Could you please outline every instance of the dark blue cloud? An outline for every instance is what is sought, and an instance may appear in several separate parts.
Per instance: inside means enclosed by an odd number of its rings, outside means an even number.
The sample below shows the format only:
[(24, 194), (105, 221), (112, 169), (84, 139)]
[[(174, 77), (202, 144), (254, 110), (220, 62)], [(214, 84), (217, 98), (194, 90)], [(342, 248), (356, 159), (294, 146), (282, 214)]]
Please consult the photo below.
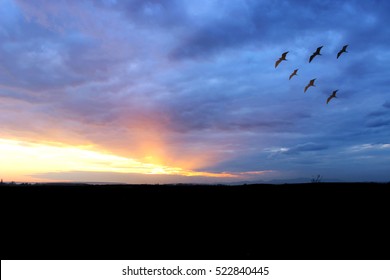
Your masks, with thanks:
[[(383, 0), (375, 3), (359, 1), (309, 1), (274, 1), (270, 2), (258, 1), (246, 1), (239, 4), (225, 5), (214, 12), (218, 15), (217, 20), (211, 20), (200, 26), (187, 30), (183, 43), (174, 48), (170, 56), (175, 59), (205, 57), (217, 54), (226, 50), (247, 45), (255, 46), (260, 49), (268, 47), (272, 44), (284, 44), (286, 49), (290, 49), (294, 47), (314, 49), (320, 44), (327, 45), (331, 43), (329, 39), (338, 41), (340, 47), (347, 43), (351, 44), (355, 50), (360, 51), (369, 48), (381, 48), (377, 44), (387, 40), (389, 32), (384, 26), (388, 25), (389, 20), (385, 12), (377, 7), (389, 8), (389, 4)], [(362, 36), (367, 40), (362, 44)]]
[(378, 119), (368, 122), (367, 125), (369, 127), (383, 127), (390, 126), (390, 118), (386, 119)]
[(215, 23), (211, 25), (199, 27), (197, 30), (188, 30), (188, 34), (184, 34), (184, 43), (178, 46), (169, 54), (172, 59), (192, 58), (196, 58), (214, 54), (226, 48), (239, 47), (245, 44), (248, 40), (252, 40), (257, 34), (248, 27), (248, 26), (238, 21), (225, 21), (221, 22)]
[(386, 132), (386, 128), (390, 125), (390, 111), (388, 110), (387, 110), (390, 106), (387, 106), (390, 104), (386, 104), (389, 102), (385, 102), (379, 109), (369, 113), (367, 116), (366, 126), (369, 128), (382, 129), (384, 129), (384, 132)]
[(145, 25), (150, 25), (155, 26), (166, 27), (170, 28), (182, 23), (186, 21), (186, 17), (185, 8), (182, 1), (174, 0), (161, 1), (157, 0), (132, 0), (128, 1), (118, 1), (115, 7), (124, 12), (131, 22), (138, 22)]
[(1, 71), (0, 82), (9, 85), (34, 90), (60, 89), (66, 86), (84, 83), (88, 80), (93, 79), (104, 79), (107, 67), (110, 61), (107, 61), (96, 52), (99, 48), (99, 42), (91, 37), (87, 35), (75, 32), (71, 32), (66, 34), (62, 34), (44, 27), (33, 21), (27, 21), (23, 15), (18, 13), (15, 17), (15, 22), (13, 26), (7, 27), (7, 34), (0, 35), (2, 42), (0, 49), (0, 59)]

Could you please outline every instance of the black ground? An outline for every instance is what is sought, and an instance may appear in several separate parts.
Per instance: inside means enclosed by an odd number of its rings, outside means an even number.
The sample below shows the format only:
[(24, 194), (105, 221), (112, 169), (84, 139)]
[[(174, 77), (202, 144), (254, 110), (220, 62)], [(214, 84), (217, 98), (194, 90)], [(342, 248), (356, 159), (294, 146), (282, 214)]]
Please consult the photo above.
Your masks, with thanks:
[(326, 182), (294, 185), (252, 185), (230, 186), (182, 185), (93, 185), (71, 184), (0, 185), (1, 201), (1, 259), (7, 259), (386, 259), (390, 259), (389, 232), (390, 184), (358, 183), (330, 184)]

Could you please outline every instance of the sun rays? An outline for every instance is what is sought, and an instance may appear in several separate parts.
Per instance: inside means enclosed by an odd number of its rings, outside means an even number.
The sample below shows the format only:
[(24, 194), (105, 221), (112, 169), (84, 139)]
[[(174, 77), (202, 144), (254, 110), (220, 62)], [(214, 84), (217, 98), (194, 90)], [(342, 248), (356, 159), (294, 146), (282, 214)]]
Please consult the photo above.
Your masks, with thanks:
[(0, 139), (0, 152), (2, 160), (0, 163), (0, 168), (3, 174), (0, 176), (10, 176), (6, 180), (21, 181), (43, 181), (38, 175), (43, 173), (79, 171), (84, 172), (102, 172), (125, 173), (170, 175), (189, 176), (196, 176), (222, 178), (230, 178), (237, 177), (237, 174), (204, 172), (175, 167), (143, 162), (134, 159), (111, 154), (104, 153), (94, 149), (95, 147), (91, 145), (77, 146), (70, 146), (59, 143), (38, 143), (5, 139)]

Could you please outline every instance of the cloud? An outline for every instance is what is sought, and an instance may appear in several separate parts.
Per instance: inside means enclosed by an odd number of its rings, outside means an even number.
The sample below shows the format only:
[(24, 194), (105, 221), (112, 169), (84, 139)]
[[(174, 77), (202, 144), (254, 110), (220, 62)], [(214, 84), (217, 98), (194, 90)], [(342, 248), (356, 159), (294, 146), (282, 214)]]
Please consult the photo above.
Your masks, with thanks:
[[(303, 172), (300, 166), (311, 162), (313, 168), (326, 166), (326, 160), (344, 163), (343, 152), (348, 147), (365, 143), (377, 143), (389, 138), (388, 92), (389, 60), (388, 44), (390, 19), (388, 12), (390, 5), (388, 1), (378, 1), (374, 4), (360, 1), (253, 1), (177, 1), (138, 1), (41, 1), (6, 0), (0, 8), (0, 122), (2, 137), (19, 138), (36, 141), (61, 141), (74, 144), (87, 143), (114, 154), (137, 158), (206, 171), (250, 172), (254, 170), (293, 170), (298, 173)], [(320, 45), (324, 45), (323, 55), (309, 65), (308, 56)], [(304, 94), (302, 89), (313, 77), (317, 77), (317, 87)], [(275, 59), (288, 50), (288, 60), (275, 69)], [(337, 51), (345, 44), (349, 44), (348, 53), (336, 60)], [(326, 99), (334, 89), (339, 89), (338, 98), (327, 105)], [(298, 76), (290, 81), (288, 77), (295, 68), (299, 68)]]
[(193, 58), (204, 57), (222, 50), (225, 48), (230, 48), (240, 46), (242, 45), (252, 37), (253, 33), (249, 30), (245, 24), (240, 25), (238, 21), (229, 21), (225, 22), (219, 22), (209, 26), (199, 27), (197, 31), (192, 31), (192, 33), (185, 36), (184, 43), (176, 47), (170, 54), (170, 58), (174, 59)]
[(154, 27), (163, 28), (172, 28), (177, 26), (186, 22), (187, 18), (185, 6), (182, 1), (172, 0), (165, 1), (151, 0), (146, 1), (140, 0), (134, 0), (132, 1), (119, 1), (111, 6), (117, 9), (122, 11), (128, 18), (132, 23), (135, 22), (142, 25), (150, 25)]
[(296, 155), (301, 153), (312, 152), (323, 151), (329, 149), (329, 145), (323, 144), (308, 142), (309, 143), (298, 144), (294, 146), (290, 147), (270, 148), (266, 148), (265, 151), (273, 156), (278, 155)]
[(367, 126), (371, 128), (384, 127), (389, 126), (390, 124), (390, 119), (376, 119), (378, 120), (371, 121), (367, 123)]
[(287, 153), (296, 153), (305, 152), (318, 151), (322, 151), (328, 149), (328, 145), (324, 144), (312, 143), (302, 143), (304, 144), (299, 144), (295, 146), (288, 149)]
[(150, 174), (128, 173), (106, 172), (77, 171), (61, 172), (52, 172), (31, 174), (30, 176), (39, 180), (79, 182), (98, 183), (117, 183), (140, 184), (164, 184), (187, 183), (215, 184), (239, 182), (243, 180), (258, 180), (261, 178), (267, 178), (267, 174), (274, 172), (271, 170), (266, 170), (264, 171), (257, 171), (237, 172), (225, 177), (217, 175), (225, 175), (216, 173), (215, 176), (202, 176), (201, 174), (197, 176), (169, 175), (163, 174)]
[[(60, 181), (81, 182), (110, 183), (116, 183), (143, 184), (166, 184), (182, 182), (183, 183), (212, 183), (223, 179), (210, 178), (199, 176), (189, 177), (174, 175), (147, 174), (129, 173), (125, 174), (121, 173), (105, 172), (87, 172), (75, 171), (73, 172), (53, 172), (47, 173), (31, 174), (34, 178), (40, 179)], [(93, 179), (91, 182), (91, 177)]]
[[(254, 1), (236, 2), (232, 1), (222, 6), (214, 6), (216, 16), (213, 20), (207, 20), (203, 25), (196, 25), (185, 34), (183, 43), (174, 48), (170, 56), (175, 59), (192, 58), (204, 58), (222, 53), (226, 50), (249, 45), (258, 47), (261, 52), (270, 44), (288, 44), (290, 49), (292, 44), (299, 48), (306, 47), (311, 48), (318, 47), (309, 42), (323, 43), (326, 38), (326, 45), (332, 44), (332, 48), (336, 47), (334, 40), (339, 41), (338, 48), (343, 38), (355, 46), (361, 46), (360, 39), (363, 35), (367, 35), (371, 38), (370, 43), (383, 39), (387, 32), (383, 32), (383, 36), (373, 37), (379, 27), (388, 22), (387, 16), (378, 12), (374, 6), (359, 1), (353, 3), (342, 1), (333, 2), (321, 1), (311, 1), (309, 6), (306, 1), (279, 1), (265, 2)], [(301, 43), (310, 40), (306, 46)], [(389, 5), (381, 1), (380, 5)]]
[(377, 144), (365, 144), (355, 145), (351, 147), (349, 147), (349, 151), (354, 152), (360, 152), (370, 150), (379, 150), (390, 149), (390, 144), (388, 143), (379, 143)]
[(368, 119), (366, 122), (366, 126), (370, 128), (380, 128), (384, 127), (385, 128), (390, 125), (390, 111), (386, 109), (390, 106), (386, 106), (388, 105), (387, 103), (389, 102), (384, 102), (381, 108), (371, 112), (367, 115)]
[(3, 35), (2, 39), (5, 43), (0, 47), (1, 67), (2, 76), (1, 74), (0, 82), (4, 85), (25, 89), (32, 91), (41, 91), (57, 89), (61, 89), (66, 86), (74, 86), (91, 80), (89, 79), (103, 79), (106, 67), (104, 61), (99, 53), (98, 42), (92, 38), (85, 34), (68, 33), (64, 35), (47, 29), (33, 22), (27, 21), (23, 16), (18, 14), (16, 26), (19, 28), (12, 33)]

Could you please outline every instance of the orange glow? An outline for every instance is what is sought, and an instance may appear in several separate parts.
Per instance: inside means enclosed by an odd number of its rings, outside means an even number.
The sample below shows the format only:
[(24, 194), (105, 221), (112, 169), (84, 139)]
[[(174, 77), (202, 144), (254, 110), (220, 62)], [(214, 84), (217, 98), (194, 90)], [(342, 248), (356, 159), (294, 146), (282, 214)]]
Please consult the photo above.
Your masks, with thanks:
[[(154, 115), (147, 116), (138, 116), (136, 124), (126, 125), (129, 132), (126, 138), (132, 139), (131, 145), (128, 147), (119, 147), (115, 148), (115, 153), (128, 156), (132, 158), (136, 158), (140, 161), (156, 165), (173, 166), (180, 166), (180, 172), (185, 172), (182, 170), (191, 170), (203, 168), (216, 163), (218, 160), (215, 151), (204, 151), (200, 152), (192, 151), (178, 152), (178, 149), (170, 138), (171, 136), (169, 129), (169, 121), (164, 116)], [(197, 175), (185, 175), (188, 176), (199, 176)], [(194, 174), (188, 171), (187, 174)], [(126, 120), (121, 120), (125, 123), (126, 123)]]
[(1, 154), (0, 169), (3, 177), (8, 176), (3, 180), (25, 182), (44, 181), (34, 177), (34, 174), (54, 172), (81, 171), (106, 172), (123, 173), (154, 174), (161, 174), (187, 176), (197, 176), (221, 178), (233, 178), (239, 175), (224, 173), (218, 173), (200, 172), (184, 169), (183, 168), (143, 162), (129, 158), (101, 152), (95, 150), (93, 145), (75, 146), (71, 146), (58, 143), (37, 143), (5, 139), (0, 139), (0, 156)]
[[(2, 129), (0, 139), (0, 149), (1, 155), (0, 176), (7, 177), (12, 177), (14, 181), (29, 181), (37, 180), (27, 174), (33, 174), (53, 172), (80, 171), (110, 172), (152, 174), (166, 174), (186, 176), (200, 176), (220, 178), (235, 178), (237, 174), (198, 172), (193, 170), (204, 170), (227, 158), (224, 153), (207, 146), (197, 146), (193, 143), (187, 147), (172, 130), (169, 117), (159, 112), (133, 106), (119, 108), (118, 117), (115, 121), (115, 125), (109, 124), (91, 123), (72, 115), (59, 121), (55, 118), (35, 108), (27, 102), (16, 100), (8, 100), (4, 108), (9, 124)], [(103, 164), (98, 165), (90, 159), (95, 156), (86, 156), (86, 151), (101, 155)], [(143, 100), (135, 100), (141, 104), (145, 104)], [(116, 167), (119, 163), (125, 166), (120, 168)], [(28, 108), (19, 112), (19, 107)], [(32, 129), (23, 129), (26, 125)]]

